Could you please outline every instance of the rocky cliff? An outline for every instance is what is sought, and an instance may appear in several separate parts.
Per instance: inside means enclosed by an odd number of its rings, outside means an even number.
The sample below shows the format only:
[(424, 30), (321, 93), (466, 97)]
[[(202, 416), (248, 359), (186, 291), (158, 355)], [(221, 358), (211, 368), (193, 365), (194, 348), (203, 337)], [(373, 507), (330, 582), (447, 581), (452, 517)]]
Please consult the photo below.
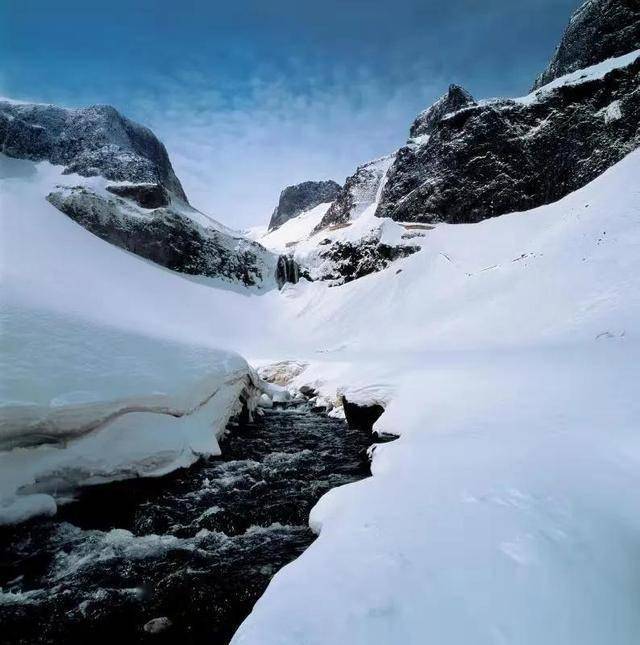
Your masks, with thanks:
[[(555, 79), (527, 96), (517, 99), (474, 102), (469, 94), (454, 86), (428, 110), (419, 115), (411, 128), (411, 138), (397, 154), (387, 178), (376, 214), (399, 221), (463, 223), (478, 221), (509, 212), (527, 209), (557, 200), (589, 182), (640, 144), (640, 67), (636, 23), (639, 3), (625, 0), (590, 0), (577, 11), (544, 77)], [(624, 55), (602, 62), (598, 60), (613, 52)], [(554, 78), (568, 70), (578, 71)]]
[(125, 118), (110, 106), (96, 106), (80, 109), (66, 109), (55, 106), (0, 101), (0, 151), (8, 156), (64, 166), (63, 175), (69, 175), (69, 182), (55, 186), (46, 197), (51, 204), (91, 232), (109, 242), (173, 270), (188, 274), (204, 276), (261, 288), (287, 281), (277, 256), (191, 207), (171, 164), (165, 147), (150, 130)]
[(271, 217), (268, 229), (273, 230), (287, 221), (320, 204), (333, 202), (341, 189), (340, 185), (330, 179), (326, 181), (308, 181), (287, 187), (281, 192), (278, 204)]
[(563, 75), (600, 62), (606, 59), (620, 56), (636, 49), (640, 49), (640, 2), (636, 0), (588, 0), (581, 5), (571, 18), (558, 47), (547, 68), (536, 80), (533, 89), (537, 89)]
[(394, 154), (369, 162), (358, 167), (353, 175), (347, 178), (343, 188), (336, 194), (335, 199), (315, 230), (320, 230), (332, 225), (340, 225), (358, 217), (370, 206), (376, 201), (388, 171), (394, 160)]

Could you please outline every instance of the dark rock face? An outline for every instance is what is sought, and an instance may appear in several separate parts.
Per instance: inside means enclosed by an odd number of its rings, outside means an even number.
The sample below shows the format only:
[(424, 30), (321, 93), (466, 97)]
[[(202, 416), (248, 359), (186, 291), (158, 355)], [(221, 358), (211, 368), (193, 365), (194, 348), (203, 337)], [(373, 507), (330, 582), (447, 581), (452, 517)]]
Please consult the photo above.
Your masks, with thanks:
[(203, 227), (169, 207), (158, 208), (142, 217), (117, 198), (105, 199), (88, 188), (81, 187), (62, 187), (46, 196), (49, 202), (79, 224), (102, 239), (165, 267), (185, 274), (224, 278), (240, 282), (247, 286), (258, 285), (267, 277), (266, 270), (275, 273), (275, 260), (271, 263), (273, 256), (258, 244), (242, 238), (233, 238), (216, 230)]
[(540, 87), (560, 76), (589, 66), (610, 58), (620, 56), (640, 48), (640, 2), (636, 0), (587, 0), (574, 13), (558, 47), (546, 70), (536, 80), (533, 89)]
[(349, 401), (343, 395), (342, 400), (346, 420), (350, 428), (364, 431), (371, 432), (375, 423), (384, 411), (384, 407), (378, 404), (364, 405), (360, 405)]
[(399, 151), (384, 188), (376, 215), (402, 221), (464, 223), (474, 222), (513, 211), (528, 209), (557, 200), (588, 183), (640, 144), (640, 59), (625, 67), (612, 70), (602, 77), (544, 90), (523, 100), (498, 100), (464, 108), (441, 118), (424, 144), (416, 145), (411, 142)]
[(66, 166), (65, 173), (75, 173), (87, 177), (99, 175), (111, 180), (159, 184), (182, 200), (186, 201), (185, 193), (173, 170), (165, 147), (150, 130), (124, 117), (111, 106), (102, 105), (79, 109), (66, 109), (51, 105), (29, 104), (16, 104), (0, 100), (0, 151), (9, 156), (37, 161), (47, 160), (53, 164)]
[[(181, 185), (174, 173), (165, 148), (150, 130), (127, 119), (109, 105), (72, 110), (49, 105), (17, 104), (0, 100), (0, 151), (8, 156), (65, 166), (64, 174), (76, 174), (86, 177), (100, 176), (117, 183), (104, 186), (114, 196), (111, 200), (88, 185), (59, 186), (47, 196), (48, 201), (79, 224), (102, 239), (170, 269), (190, 275), (200, 275), (260, 287), (266, 282), (275, 285), (276, 278), (286, 282), (290, 273), (277, 277), (278, 257), (257, 243), (235, 235), (230, 230), (207, 218), (190, 207)], [(74, 184), (82, 182), (75, 177)]]
[(272, 214), (269, 226), (269, 230), (276, 228), (301, 213), (320, 204), (331, 202), (335, 199), (341, 189), (340, 185), (329, 179), (328, 181), (309, 181), (287, 187), (281, 192), (278, 205)]
[(291, 255), (281, 255), (278, 259), (276, 274), (276, 278), (278, 283), (278, 287), (281, 288), (287, 283), (291, 283), (296, 284), (299, 280), (299, 269), (298, 265)]
[(316, 279), (331, 281), (335, 285), (343, 284), (382, 270), (388, 267), (391, 262), (411, 255), (420, 250), (419, 246), (406, 245), (398, 246), (393, 246), (380, 242), (377, 237), (373, 236), (355, 242), (345, 241), (336, 241), (326, 246), (319, 254), (320, 258), (328, 261), (325, 265), (326, 271)]
[(106, 190), (116, 195), (133, 200), (140, 206), (149, 209), (158, 208), (170, 205), (170, 197), (166, 190), (159, 184), (127, 184), (123, 185), (107, 185)]
[(378, 195), (379, 189), (394, 158), (394, 154), (369, 162), (358, 167), (355, 173), (346, 179), (344, 187), (340, 191), (315, 230), (318, 231), (332, 225), (343, 224), (357, 217), (369, 206), (374, 203)]
[(475, 104), (473, 97), (465, 90), (457, 85), (453, 84), (449, 86), (448, 92), (439, 99), (431, 106), (417, 117), (411, 127), (410, 132), (410, 137), (414, 138), (432, 134), (438, 124), (445, 115)]

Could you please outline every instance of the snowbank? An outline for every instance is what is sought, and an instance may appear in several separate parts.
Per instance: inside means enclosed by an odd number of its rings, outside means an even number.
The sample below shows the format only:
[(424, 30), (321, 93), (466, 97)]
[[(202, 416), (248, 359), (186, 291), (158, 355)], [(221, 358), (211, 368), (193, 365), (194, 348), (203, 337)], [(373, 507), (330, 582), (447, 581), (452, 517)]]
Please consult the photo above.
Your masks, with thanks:
[(345, 388), (363, 403), (382, 402), (387, 409), (374, 427), (377, 431), (402, 435), (398, 441), (374, 448), (373, 478), (328, 492), (313, 510), (309, 521), (320, 537), (301, 557), (278, 573), (233, 640), (234, 644), (425, 643), (634, 644), (640, 632), (640, 618), (636, 605), (636, 546), (640, 528), (640, 402), (636, 393), (640, 375), (640, 218), (640, 151), (632, 154), (589, 185), (555, 204), (470, 225), (440, 225), (425, 234), (422, 251), (381, 272), (333, 289), (317, 283), (287, 288), (282, 295), (289, 316), (297, 322), (298, 357), (309, 364), (288, 383), (297, 387), (307, 383), (325, 397)]
[[(60, 177), (60, 168), (4, 158), (2, 188), (2, 317), (0, 453), (0, 522), (21, 520), (35, 513), (55, 513), (55, 499), (63, 499), (79, 485), (141, 475), (156, 475), (193, 462), (200, 455), (218, 453), (217, 439), (230, 415), (236, 410), (241, 392), (251, 397), (258, 381), (244, 359), (229, 349), (252, 326), (243, 322), (250, 297), (217, 290), (161, 268), (94, 237), (46, 202), (44, 196)], [(65, 184), (75, 179), (65, 175)]]

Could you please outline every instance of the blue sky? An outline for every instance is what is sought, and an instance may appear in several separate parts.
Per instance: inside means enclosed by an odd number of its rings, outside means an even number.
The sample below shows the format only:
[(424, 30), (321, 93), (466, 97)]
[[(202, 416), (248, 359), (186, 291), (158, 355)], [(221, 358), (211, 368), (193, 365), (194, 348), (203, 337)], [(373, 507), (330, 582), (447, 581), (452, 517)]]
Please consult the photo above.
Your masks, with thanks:
[(236, 228), (267, 221), (282, 186), (304, 180), (333, 178), (340, 182), (360, 163), (389, 152), (404, 143), (411, 120), (453, 82), (461, 84), (478, 98), (524, 94), (550, 57), (577, 0), (358, 0), (354, 1), (230, 0), (224, 2), (197, 0), (114, 0), (98, 2), (70, 0), (0, 0), (0, 94), (16, 98), (77, 106), (109, 102), (130, 117), (152, 127), (168, 147), (175, 168), (193, 204)]

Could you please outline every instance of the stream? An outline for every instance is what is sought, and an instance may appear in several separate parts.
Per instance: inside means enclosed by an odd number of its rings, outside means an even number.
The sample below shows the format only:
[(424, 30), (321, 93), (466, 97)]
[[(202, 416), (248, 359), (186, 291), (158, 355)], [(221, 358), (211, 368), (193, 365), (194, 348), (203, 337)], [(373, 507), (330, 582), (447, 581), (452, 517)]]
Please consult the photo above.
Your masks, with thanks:
[(60, 508), (56, 516), (0, 530), (0, 641), (3, 645), (46, 643), (181, 643), (227, 644), (277, 571), (302, 553), (316, 538), (307, 525), (310, 509), (327, 490), (369, 476), (367, 450), (374, 439), (366, 431), (350, 429), (345, 422), (315, 413), (303, 406), (266, 410), (262, 418), (238, 428), (233, 426), (221, 442), (222, 456), (202, 460), (190, 467), (158, 479), (131, 480), (86, 488), (75, 501)]

